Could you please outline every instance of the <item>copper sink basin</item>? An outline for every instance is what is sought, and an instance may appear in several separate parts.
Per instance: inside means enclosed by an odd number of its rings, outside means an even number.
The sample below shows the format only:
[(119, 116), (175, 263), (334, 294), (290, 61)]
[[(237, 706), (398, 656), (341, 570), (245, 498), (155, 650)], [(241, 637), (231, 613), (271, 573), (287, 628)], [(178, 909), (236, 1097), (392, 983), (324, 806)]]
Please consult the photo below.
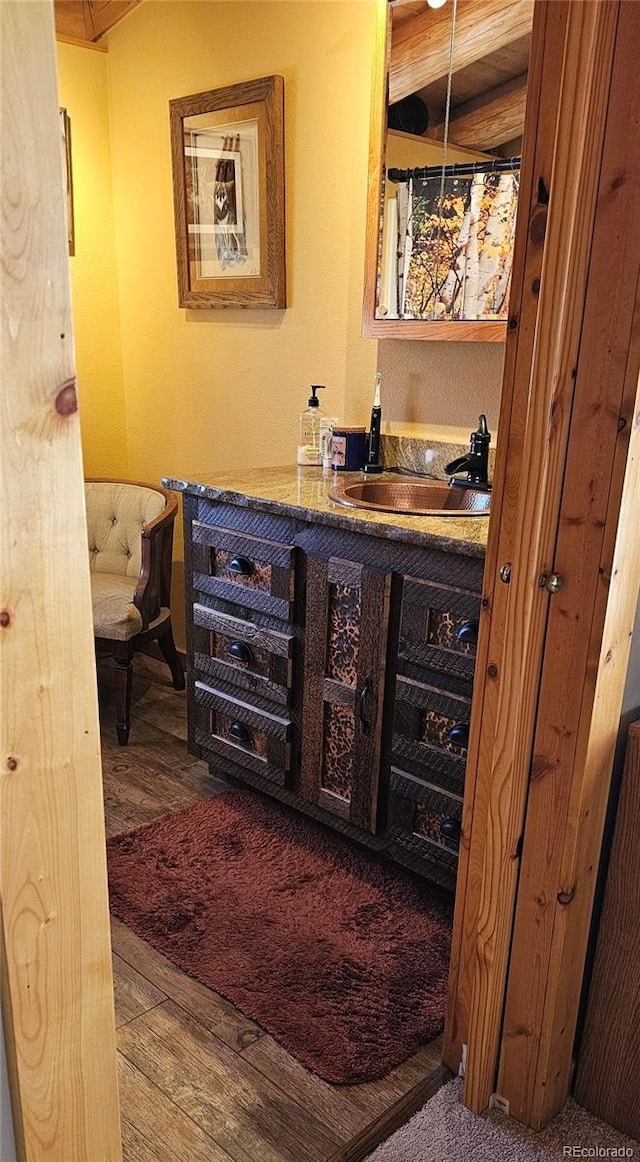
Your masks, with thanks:
[(469, 488), (452, 486), (444, 482), (418, 480), (366, 480), (336, 485), (329, 489), (329, 497), (347, 507), (416, 515), (447, 516), (475, 516), (489, 514), (491, 493)]

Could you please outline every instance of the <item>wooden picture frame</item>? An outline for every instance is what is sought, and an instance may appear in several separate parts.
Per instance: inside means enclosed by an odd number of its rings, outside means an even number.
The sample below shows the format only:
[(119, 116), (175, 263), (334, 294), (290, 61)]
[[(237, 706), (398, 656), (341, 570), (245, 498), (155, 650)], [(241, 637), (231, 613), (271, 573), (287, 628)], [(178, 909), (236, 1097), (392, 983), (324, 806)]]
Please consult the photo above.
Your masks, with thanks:
[(65, 193), (68, 240), (68, 250), (69, 256), (75, 256), (75, 243), (72, 170), (71, 153), (71, 128), (70, 119), (66, 108), (59, 107), (61, 143), (63, 189)]
[(176, 99), (169, 102), (171, 137), (179, 306), (190, 308), (285, 308), (284, 139), (284, 82), (282, 76), (270, 76)]

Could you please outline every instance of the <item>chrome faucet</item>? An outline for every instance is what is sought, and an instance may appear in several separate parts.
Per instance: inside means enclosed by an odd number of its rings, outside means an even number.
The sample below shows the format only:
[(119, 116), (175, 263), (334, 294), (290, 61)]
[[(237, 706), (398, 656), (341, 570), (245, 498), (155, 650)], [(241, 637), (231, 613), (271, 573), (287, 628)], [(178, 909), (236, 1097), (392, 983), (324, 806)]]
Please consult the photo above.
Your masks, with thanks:
[[(450, 476), (450, 485), (465, 487), (471, 487), (485, 491), (490, 490), (492, 486), (488, 478), (488, 453), (491, 436), (488, 430), (486, 416), (482, 413), (479, 418), (479, 428), (470, 434), (470, 449), (466, 455), (456, 458), (444, 468), (445, 473)], [(463, 478), (456, 478), (454, 474), (466, 471), (467, 475)]]

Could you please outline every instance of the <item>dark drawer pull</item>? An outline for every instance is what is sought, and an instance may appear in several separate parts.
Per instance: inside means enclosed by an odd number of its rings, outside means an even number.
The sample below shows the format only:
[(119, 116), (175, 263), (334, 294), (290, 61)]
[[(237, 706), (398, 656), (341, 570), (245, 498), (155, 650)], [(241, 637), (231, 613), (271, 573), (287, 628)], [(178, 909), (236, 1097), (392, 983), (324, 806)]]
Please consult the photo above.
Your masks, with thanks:
[(461, 826), (460, 821), (454, 818), (447, 818), (442, 821), (439, 829), (442, 836), (457, 845), (459, 845), (461, 834)]
[(246, 557), (240, 556), (234, 556), (228, 561), (227, 568), (229, 572), (243, 576), (251, 576), (254, 572), (254, 565), (252, 561)]
[(252, 664), (255, 660), (253, 650), (246, 644), (239, 641), (234, 641), (228, 646), (227, 651), (228, 656), (238, 661), (248, 664)]
[(479, 624), (476, 620), (471, 620), (460, 625), (456, 632), (455, 636), (457, 641), (465, 643), (469, 643), (476, 644), (478, 639)]
[(365, 734), (369, 733), (370, 727), (370, 723), (368, 717), (368, 701), (369, 697), (372, 692), (372, 682), (367, 678), (364, 683), (358, 700), (359, 710), (359, 715), (362, 731)]
[(468, 747), (469, 733), (469, 724), (465, 723), (454, 723), (446, 732), (445, 737), (447, 741), (462, 748)]
[(228, 731), (229, 736), (243, 745), (250, 745), (252, 742), (252, 734), (248, 727), (243, 722), (235, 721), (230, 724)]

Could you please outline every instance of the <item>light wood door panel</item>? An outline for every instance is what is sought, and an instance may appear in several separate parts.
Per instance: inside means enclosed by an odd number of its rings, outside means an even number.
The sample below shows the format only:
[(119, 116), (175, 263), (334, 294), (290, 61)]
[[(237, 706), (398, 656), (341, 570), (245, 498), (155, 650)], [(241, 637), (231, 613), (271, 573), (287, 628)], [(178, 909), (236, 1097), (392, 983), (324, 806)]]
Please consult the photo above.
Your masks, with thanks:
[(121, 1158), (98, 713), (80, 434), (75, 387), (66, 229), (60, 161), (53, 13), (48, 2), (2, 3), (2, 277), (3, 317), (0, 437), (1, 552), (0, 636), (2, 644), (0, 822), (1, 963), (3, 1011), (19, 1157), (26, 1160), (117, 1162)]

